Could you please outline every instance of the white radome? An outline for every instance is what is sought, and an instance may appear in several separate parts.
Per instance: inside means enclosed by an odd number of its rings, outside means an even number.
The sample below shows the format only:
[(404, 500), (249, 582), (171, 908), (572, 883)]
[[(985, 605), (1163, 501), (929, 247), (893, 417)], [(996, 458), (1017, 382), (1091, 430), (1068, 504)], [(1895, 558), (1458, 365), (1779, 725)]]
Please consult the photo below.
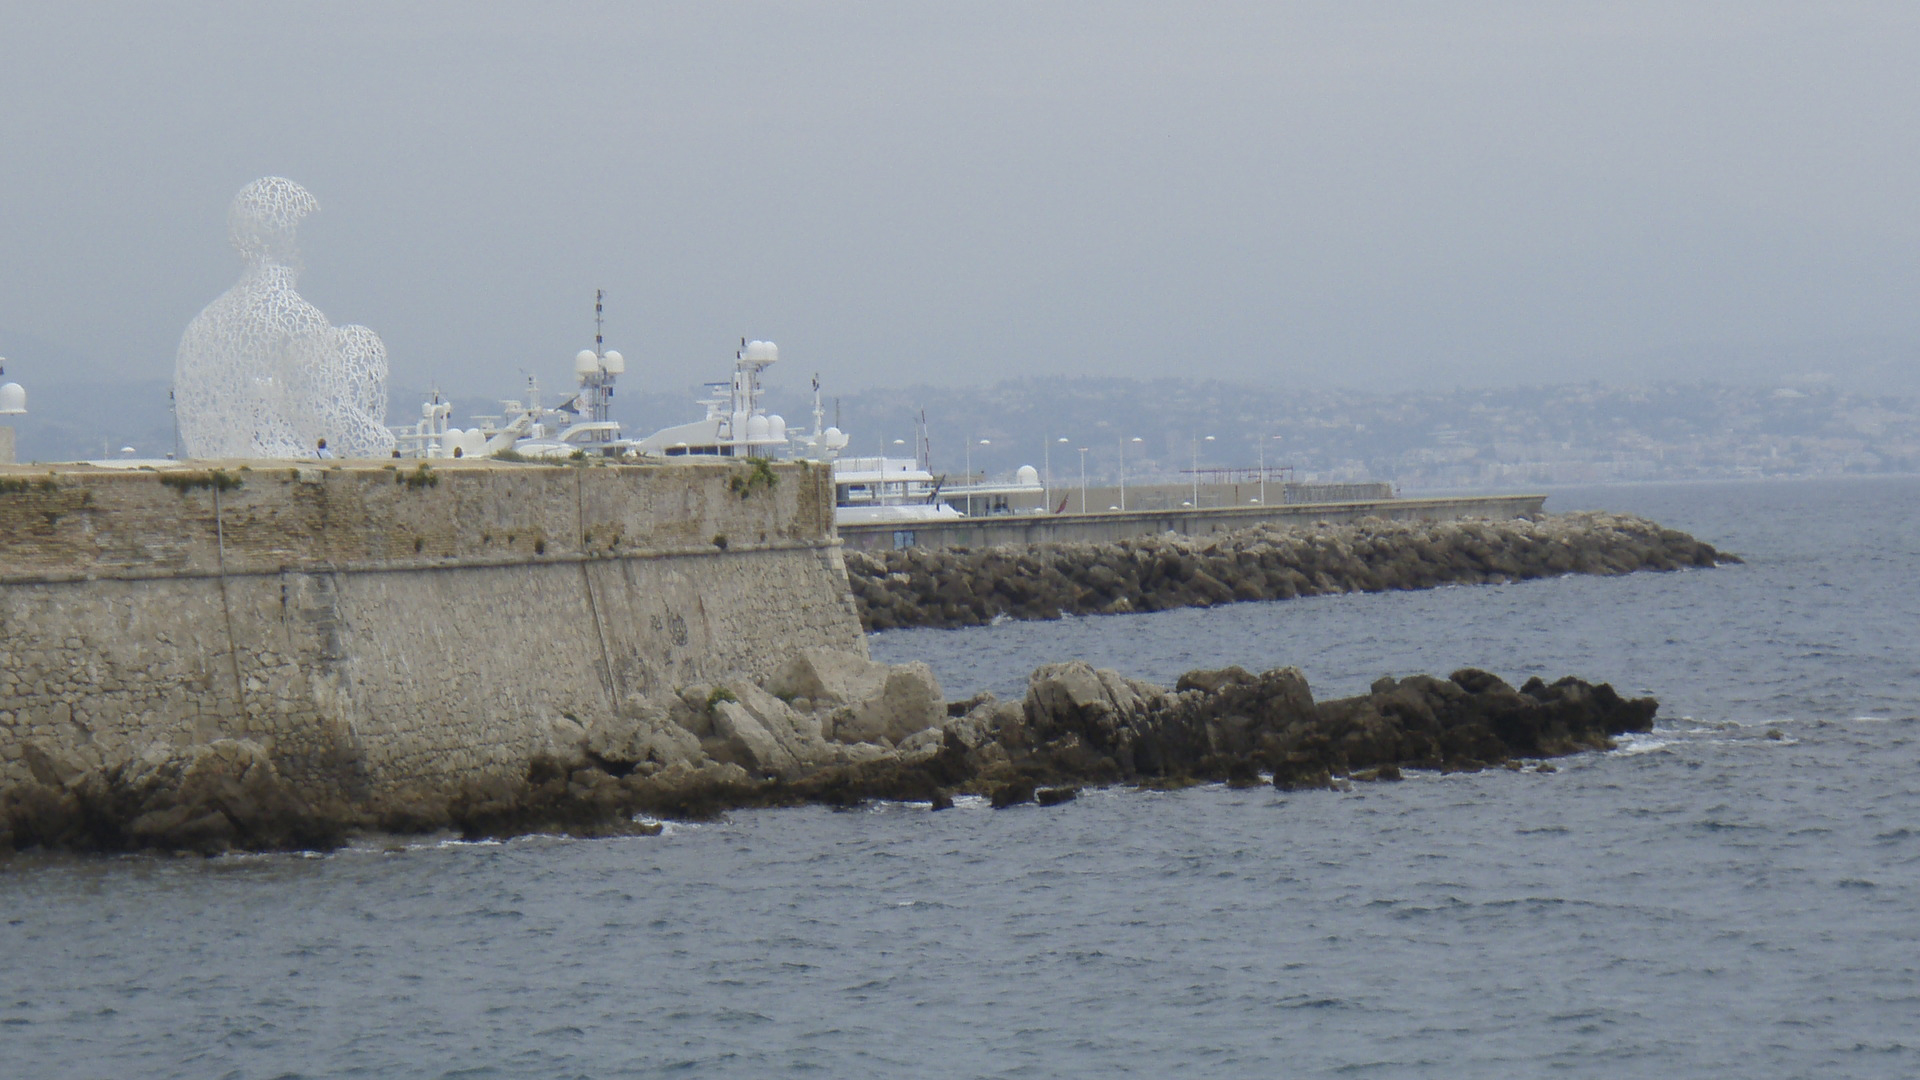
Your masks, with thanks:
[(23, 387), (17, 382), (0, 383), (0, 415), (23, 415), (27, 412), (26, 393)]
[(619, 375), (625, 373), (625, 364), (623, 355), (619, 351), (609, 350), (603, 354), (601, 366), (603, 370), (612, 375)]

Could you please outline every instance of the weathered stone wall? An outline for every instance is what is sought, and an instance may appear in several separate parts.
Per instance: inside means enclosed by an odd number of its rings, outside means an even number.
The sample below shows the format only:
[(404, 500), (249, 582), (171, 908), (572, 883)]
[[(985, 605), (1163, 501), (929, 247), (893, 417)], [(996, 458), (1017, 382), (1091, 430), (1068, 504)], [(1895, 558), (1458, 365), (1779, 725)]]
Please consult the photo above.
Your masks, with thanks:
[(760, 676), (798, 645), (865, 651), (831, 523), (831, 484), (824, 466), (780, 465), (756, 475), (748, 465), (534, 466), (454, 462), (425, 472), (362, 462), (324, 468), (230, 464), (162, 472), (0, 468), (0, 787), (27, 778), (26, 744), (36, 739), (106, 766), (221, 738), (247, 738), (267, 746), (282, 774), (308, 790), (357, 798), (523, 770), (532, 754), (638, 696), (733, 672)]

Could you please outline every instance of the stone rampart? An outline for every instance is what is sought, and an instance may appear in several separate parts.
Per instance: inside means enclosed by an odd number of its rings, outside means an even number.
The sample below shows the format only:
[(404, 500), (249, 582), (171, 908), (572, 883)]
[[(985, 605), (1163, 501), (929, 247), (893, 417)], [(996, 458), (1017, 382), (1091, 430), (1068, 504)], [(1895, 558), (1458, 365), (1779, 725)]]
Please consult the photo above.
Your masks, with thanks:
[(532, 758), (638, 697), (735, 672), (760, 677), (798, 645), (866, 651), (832, 527), (830, 474), (819, 465), (548, 466), (450, 462), (427, 470), (364, 461), (317, 467), (231, 462), (157, 471), (0, 468), (0, 788), (31, 777), (36, 742), (95, 768), (157, 757), (220, 739), (247, 739), (266, 747), (281, 775), (310, 793), (361, 800), (493, 774), (521, 776)]

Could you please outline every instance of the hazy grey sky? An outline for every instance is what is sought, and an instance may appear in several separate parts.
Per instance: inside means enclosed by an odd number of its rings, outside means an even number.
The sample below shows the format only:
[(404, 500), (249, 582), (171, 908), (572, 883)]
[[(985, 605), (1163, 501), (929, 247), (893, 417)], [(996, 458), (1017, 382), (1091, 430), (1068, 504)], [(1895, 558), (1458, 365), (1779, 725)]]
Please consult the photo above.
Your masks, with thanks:
[(1726, 373), (1743, 363), (1844, 367), (1851, 352), (1920, 356), (1920, 5), (1820, 3), (1043, 3), (61, 4), (0, 0), (0, 327), (66, 345), (116, 377), (166, 377), (184, 325), (238, 274), (223, 232), (227, 200), (257, 175), (292, 176), (321, 200), (304, 230), (304, 293), (337, 323), (364, 322), (388, 341), (397, 385), (508, 386), (528, 367), (558, 383), (589, 334), (593, 288), (609, 292), (609, 338), (646, 383), (674, 387), (717, 375), (741, 335), (778, 340), (787, 382), (818, 368), (835, 387), (974, 382), (1027, 374), (1203, 375), (1357, 385), (1483, 383)]

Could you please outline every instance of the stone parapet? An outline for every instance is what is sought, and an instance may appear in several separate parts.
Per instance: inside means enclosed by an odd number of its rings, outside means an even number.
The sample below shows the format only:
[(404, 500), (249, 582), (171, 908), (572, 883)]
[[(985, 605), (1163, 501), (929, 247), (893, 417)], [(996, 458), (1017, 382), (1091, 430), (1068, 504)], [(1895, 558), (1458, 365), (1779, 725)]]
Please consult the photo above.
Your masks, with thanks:
[(430, 467), (349, 463), (327, 466), (233, 462), (154, 469), (16, 468), (0, 470), (0, 581), (21, 582), (94, 576), (123, 578), (470, 565), (498, 565), (831, 543), (831, 479), (825, 466), (800, 463), (770, 466), (758, 477), (749, 465), (612, 466), (449, 463)]

